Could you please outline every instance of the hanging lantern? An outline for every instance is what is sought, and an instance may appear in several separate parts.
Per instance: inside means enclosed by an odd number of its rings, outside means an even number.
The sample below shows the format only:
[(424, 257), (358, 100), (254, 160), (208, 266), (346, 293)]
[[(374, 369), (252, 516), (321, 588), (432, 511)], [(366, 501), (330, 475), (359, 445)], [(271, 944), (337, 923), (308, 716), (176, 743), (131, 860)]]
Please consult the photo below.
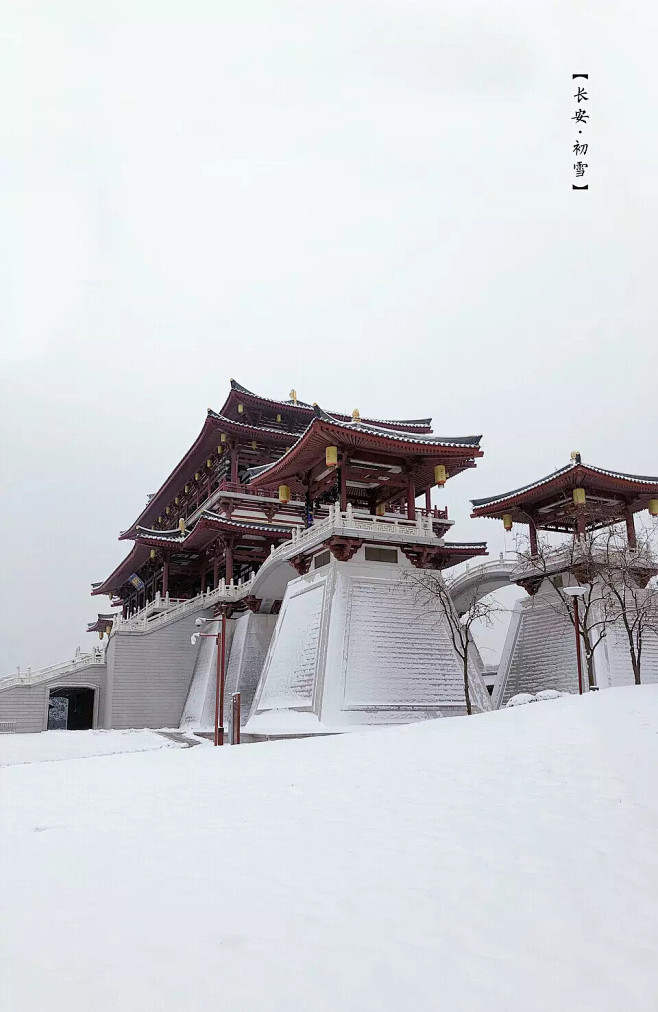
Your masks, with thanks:
[(223, 449), (224, 448), (220, 445), (218, 445), (217, 450), (218, 457), (219, 456), (221, 456)]
[(221, 443), (226, 443), (227, 439), (227, 434), (222, 432), (220, 436)]
[(256, 440), (252, 440), (251, 446), (253, 450), (256, 450), (257, 448), (257, 442)]
[(513, 526), (513, 519), (511, 514), (504, 514), (502, 518), (505, 531), (511, 531)]
[(156, 556), (156, 550), (153, 548), (151, 548), (150, 553), (150, 558), (151, 560), (155, 560)]
[(177, 505), (179, 504), (179, 498), (180, 497), (176, 496), (174, 501), (176, 506)]
[(170, 508), (168, 505), (165, 509), (166, 516), (170, 514)]
[(336, 466), (338, 462), (338, 450), (337, 446), (330, 445), (326, 447), (325, 456), (325, 461), (327, 466)]
[(244, 412), (244, 406), (242, 403), (238, 403), (237, 408), (239, 414), (243, 414)]
[(186, 518), (182, 517), (179, 520), (179, 525), (178, 523), (179, 531), (182, 533), (186, 532), (185, 531), (185, 519)]
[(448, 477), (445, 466), (446, 465), (440, 464), (435, 466), (434, 471), (434, 476), (435, 482), (439, 487), (443, 487)]
[(376, 506), (376, 515), (379, 516), (384, 516), (386, 511), (385, 504), (381, 503)]
[(580, 487), (576, 487), (573, 491), (573, 501), (576, 506), (581, 506), (585, 505), (586, 499), (586, 492), (584, 488)]
[(280, 413), (277, 413), (276, 417), (276, 421), (277, 423), (281, 423), (282, 419), (282, 417)]
[(162, 522), (162, 518), (161, 514), (158, 518), (158, 524), (161, 524)]
[(284, 484), (279, 486), (279, 492), (278, 496), (280, 502), (285, 503), (289, 502), (291, 497), (290, 490), (289, 486)]
[(102, 640), (103, 638), (103, 631), (101, 630), (98, 631), (99, 639)]
[(212, 466), (212, 462), (211, 458), (208, 458), (206, 462), (206, 465), (209, 470)]
[(658, 517), (658, 499), (650, 499), (648, 506), (649, 512), (652, 517)]
[(106, 625), (105, 632), (108, 637), (109, 637), (112, 627), (108, 625), (107, 627)]
[(185, 494), (187, 494), (189, 491), (189, 485), (187, 484), (185, 484), (184, 489)]

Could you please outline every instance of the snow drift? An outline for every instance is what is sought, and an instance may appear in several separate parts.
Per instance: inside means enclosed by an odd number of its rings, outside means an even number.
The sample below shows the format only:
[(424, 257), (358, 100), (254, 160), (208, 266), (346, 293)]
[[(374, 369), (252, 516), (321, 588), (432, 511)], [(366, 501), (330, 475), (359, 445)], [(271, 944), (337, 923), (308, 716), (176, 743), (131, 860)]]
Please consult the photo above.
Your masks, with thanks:
[(0, 1006), (18, 1012), (36, 1009), (140, 1012), (219, 1008), (235, 1012), (315, 1012), (405, 1010), (653, 1010), (658, 983), (657, 857), (658, 687), (635, 687), (557, 699), (488, 714), (317, 740), (288, 741), (220, 749), (205, 746), (8, 767), (1, 770), (3, 858)]

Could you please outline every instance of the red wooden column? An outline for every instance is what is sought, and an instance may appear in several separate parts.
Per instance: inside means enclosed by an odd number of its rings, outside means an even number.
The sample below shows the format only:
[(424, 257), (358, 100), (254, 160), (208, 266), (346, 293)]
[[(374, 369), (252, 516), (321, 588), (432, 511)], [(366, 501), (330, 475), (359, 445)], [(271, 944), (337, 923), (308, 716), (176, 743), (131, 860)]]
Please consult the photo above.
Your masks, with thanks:
[(347, 507), (347, 476), (348, 456), (345, 452), (342, 456), (340, 471), (340, 509), (343, 513)]
[(204, 562), (201, 574), (201, 592), (205, 594), (206, 588), (206, 571), (205, 564)]
[(430, 512), (432, 508), (431, 499), (431, 486), (428, 486), (425, 491), (425, 507), (428, 512)]
[(530, 553), (533, 558), (538, 555), (538, 549), (537, 530), (534, 523), (531, 519), (529, 522), (529, 531)]
[(409, 520), (416, 520), (415, 499), (415, 487), (412, 473), (410, 472), (407, 478), (407, 514)]
[(227, 538), (225, 545), (225, 564), (226, 574), (225, 578), (228, 585), (233, 579), (233, 538)]
[(634, 516), (628, 504), (625, 507), (624, 517), (626, 525), (628, 545), (631, 549), (637, 549), (637, 543), (636, 530), (634, 520)]
[(167, 595), (169, 587), (169, 559), (166, 555), (163, 560), (163, 576), (162, 578), (163, 582), (162, 595), (165, 596)]
[(584, 506), (580, 505), (576, 505), (576, 536), (578, 540), (585, 536), (586, 531)]
[(238, 464), (239, 460), (238, 455), (238, 449), (235, 443), (232, 443), (230, 448), (231, 476), (231, 482), (238, 483)]

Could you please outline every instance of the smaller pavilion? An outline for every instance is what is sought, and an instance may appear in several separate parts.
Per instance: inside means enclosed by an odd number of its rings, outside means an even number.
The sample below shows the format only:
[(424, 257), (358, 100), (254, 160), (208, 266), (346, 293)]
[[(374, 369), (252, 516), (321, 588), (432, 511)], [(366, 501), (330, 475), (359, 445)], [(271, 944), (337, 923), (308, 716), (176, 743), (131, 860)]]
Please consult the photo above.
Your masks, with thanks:
[(658, 516), (658, 477), (640, 476), (610, 470), (583, 463), (579, 452), (573, 452), (570, 463), (547, 476), (520, 488), (500, 495), (472, 500), (472, 518), (488, 517), (502, 520), (506, 530), (511, 530), (515, 522), (528, 526), (531, 554), (537, 554), (537, 534), (539, 530), (568, 533), (579, 539), (588, 532), (609, 527), (619, 523), (625, 523), (629, 545), (636, 548), (637, 542), (634, 514), (647, 509), (653, 518)]
[[(568, 593), (576, 585), (588, 584), (591, 588), (582, 620), (595, 644), (588, 665), (589, 687), (604, 688), (633, 682), (625, 633), (611, 626), (601, 638), (599, 634), (603, 625), (597, 555), (599, 548), (591, 535), (624, 524), (634, 584), (642, 590), (658, 571), (658, 565), (650, 552), (639, 551), (634, 515), (647, 509), (652, 517), (658, 517), (658, 477), (629, 474), (584, 463), (579, 452), (573, 452), (570, 463), (547, 476), (515, 490), (500, 495), (472, 500), (472, 517), (501, 519), (507, 532), (517, 523), (528, 528), (530, 556), (519, 555), (519, 564), (508, 577), (530, 595), (516, 603), (499, 666), (493, 697), (495, 706), (504, 705), (515, 693), (555, 689), (570, 692), (576, 691), (576, 643), (574, 623), (556, 601), (555, 590)], [(646, 680), (654, 680), (658, 674), (658, 652), (650, 637), (645, 649)], [(563, 544), (545, 552), (537, 539), (540, 531), (567, 535)], [(575, 615), (579, 614), (578, 596), (574, 598)]]

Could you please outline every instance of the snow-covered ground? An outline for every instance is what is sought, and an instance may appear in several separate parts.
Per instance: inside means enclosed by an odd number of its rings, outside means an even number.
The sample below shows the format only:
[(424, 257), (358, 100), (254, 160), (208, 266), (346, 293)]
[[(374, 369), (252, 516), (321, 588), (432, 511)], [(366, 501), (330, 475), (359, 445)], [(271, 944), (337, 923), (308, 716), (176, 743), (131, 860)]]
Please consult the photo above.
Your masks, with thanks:
[(2, 842), (0, 1007), (15, 1012), (36, 1010), (151, 1012), (216, 1009), (231, 1012), (404, 1012), (420, 1010), (527, 1012), (648, 1012), (658, 1007), (658, 687), (634, 687), (540, 702), (494, 713), (361, 734), (218, 749), (204, 747), (20, 765), (0, 770)]
[(0, 766), (98, 756), (119, 753), (142, 752), (156, 749), (185, 747), (155, 732), (147, 730), (93, 730), (72, 732), (57, 730), (34, 734), (5, 734), (0, 736)]

